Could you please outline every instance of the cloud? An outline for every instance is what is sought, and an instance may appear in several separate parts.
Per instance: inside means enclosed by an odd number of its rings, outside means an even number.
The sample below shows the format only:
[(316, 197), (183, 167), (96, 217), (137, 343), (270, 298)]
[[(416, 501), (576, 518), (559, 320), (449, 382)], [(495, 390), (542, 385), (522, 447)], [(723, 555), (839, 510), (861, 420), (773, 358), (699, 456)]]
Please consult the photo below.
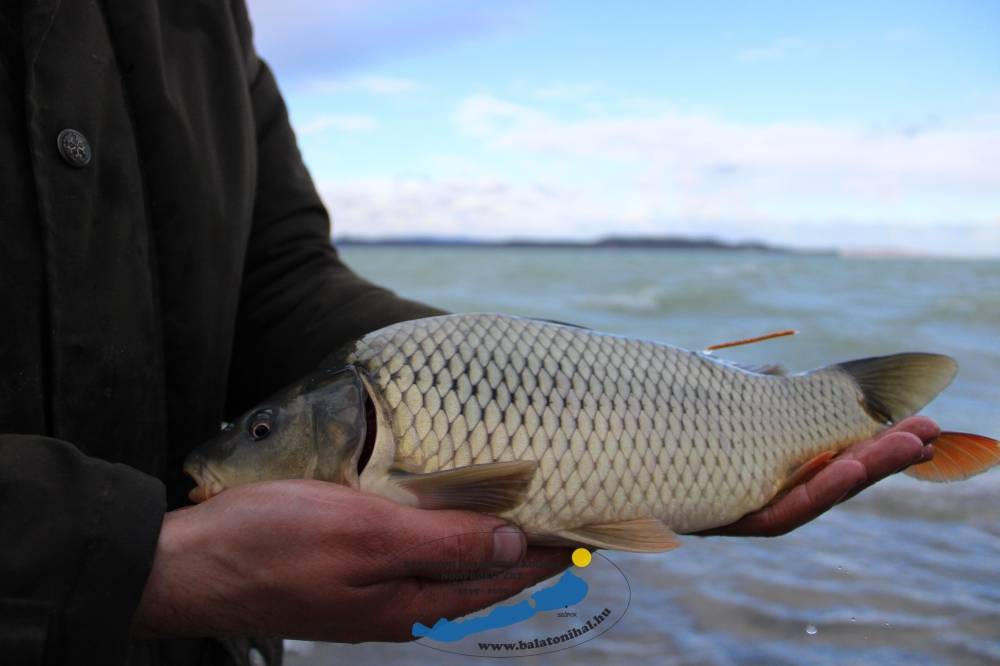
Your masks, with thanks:
[(1000, 154), (1000, 127), (980, 126), (954, 128), (938, 125), (894, 131), (812, 122), (744, 123), (702, 114), (670, 112), (626, 113), (571, 120), (562, 119), (538, 109), (483, 94), (463, 99), (454, 116), (460, 131), (497, 149), (564, 161), (590, 160), (595, 164), (614, 162), (633, 168), (633, 172), (683, 186), (688, 190), (707, 189), (716, 195), (741, 189), (856, 197), (876, 200), (913, 193), (963, 196), (994, 195), (1000, 191), (1000, 169), (994, 155)]
[(432, 178), (422, 179), (386, 178), (322, 184), (320, 190), (333, 216), (334, 237), (434, 236), (491, 239), (529, 238), (572, 239), (592, 239), (614, 234), (676, 234), (692, 236), (709, 236), (733, 240), (761, 240), (793, 247), (893, 251), (935, 255), (996, 256), (1000, 253), (1000, 217), (988, 223), (933, 224), (826, 219), (806, 221), (750, 214), (734, 218), (656, 215), (641, 207), (624, 205), (596, 196), (592, 189), (576, 187), (560, 187), (540, 182), (520, 183), (497, 178)]
[[(850, 125), (795, 122), (753, 124), (703, 114), (636, 110), (571, 120), (535, 107), (487, 95), (464, 98), (453, 115), (456, 132), (452, 155), (435, 157), (434, 177), (343, 180), (321, 186), (339, 233), (367, 235), (419, 234), (460, 235), (494, 238), (517, 236), (591, 238), (611, 233), (673, 233), (711, 235), (732, 239), (756, 238), (798, 246), (897, 247), (911, 251), (997, 255), (1000, 251), (1000, 166), (994, 156), (1000, 153), (1000, 126), (985, 124), (957, 127), (934, 125), (915, 131), (874, 130)], [(475, 169), (467, 168), (467, 154), (476, 154)]]
[(783, 38), (766, 45), (762, 46), (745, 49), (738, 54), (739, 59), (747, 62), (779, 60), (794, 52), (799, 51), (805, 47), (804, 41), (798, 38)]
[(410, 54), (432, 50), (513, 29), (522, 24), (530, 12), (532, 3), (528, 0), (513, 0), (502, 3), (483, 3), (460, 0), (330, 0), (248, 0), (257, 50), (273, 67), (283, 82), (291, 83), (350, 70)]
[(329, 114), (316, 117), (295, 126), (295, 130), (298, 135), (304, 136), (321, 132), (328, 129), (335, 129), (342, 132), (351, 133), (357, 133), (369, 131), (377, 125), (374, 117), (362, 115)]
[(472, 236), (482, 238), (504, 238), (521, 235), (537, 236), (540, 228), (550, 237), (578, 236), (581, 230), (595, 235), (606, 221), (583, 211), (575, 190), (538, 183), (516, 183), (497, 178), (474, 177), (470, 178), (386, 178), (324, 183), (320, 185), (320, 190), (332, 213), (335, 235), (352, 235), (371, 236), (406, 235)]

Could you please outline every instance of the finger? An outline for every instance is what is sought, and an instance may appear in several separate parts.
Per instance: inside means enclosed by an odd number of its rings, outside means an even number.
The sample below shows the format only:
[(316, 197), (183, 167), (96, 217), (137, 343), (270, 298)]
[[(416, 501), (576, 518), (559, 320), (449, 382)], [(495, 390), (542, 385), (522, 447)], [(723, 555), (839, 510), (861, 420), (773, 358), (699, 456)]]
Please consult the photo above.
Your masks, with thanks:
[(838, 458), (807, 482), (795, 488), (777, 501), (755, 521), (749, 524), (749, 529), (759, 529), (767, 535), (777, 535), (786, 533), (814, 519), (838, 503), (854, 495), (879, 480), (920, 460), (923, 454), (923, 442), (910, 431), (897, 430), (879, 438), (850, 457)]
[(836, 459), (804, 485), (797, 486), (772, 504), (745, 516), (734, 524), (699, 533), (705, 535), (751, 536), (776, 536), (784, 534), (817, 517), (835, 504), (854, 487), (865, 480), (867, 474), (862, 464), (855, 460), (845, 459)]
[(837, 503), (856, 494), (873, 483), (909, 465), (923, 460), (924, 446), (921, 440), (909, 430), (897, 430), (872, 441), (869, 445), (844, 456), (839, 457), (809, 481), (797, 487), (761, 511), (750, 514), (728, 528), (723, 528), (714, 534), (774, 536), (786, 533), (817, 517)]
[(379, 640), (405, 641), (414, 639), (412, 632), (415, 621), (430, 627), (441, 618), (454, 620), (507, 599), (525, 589), (559, 573), (571, 565), (571, 549), (563, 548), (535, 547), (528, 550), (523, 562), (492, 576), (472, 580), (450, 581), (433, 581), (421, 578), (399, 579), (383, 586), (379, 593), (389, 595), (394, 603), (386, 605), (387, 615), (381, 623)]
[(910, 465), (928, 460), (934, 455), (930, 443), (940, 435), (940, 428), (932, 419), (918, 416), (905, 419), (880, 435), (853, 446), (810, 480), (763, 509), (749, 514), (732, 524), (698, 533), (703, 535), (774, 536), (786, 533), (820, 515), (835, 504), (851, 497), (881, 479)]
[(873, 482), (918, 461), (923, 454), (924, 444), (916, 435), (907, 431), (896, 431), (883, 436), (874, 441), (868, 446), (844, 458), (859, 461), (866, 469), (869, 482)]
[(869, 446), (854, 454), (853, 459), (862, 464), (866, 471), (866, 478), (850, 490), (843, 499), (848, 499), (880, 480), (909, 466), (924, 461), (927, 452), (923, 440), (911, 431), (900, 431), (892, 432), (877, 439)]
[(443, 510), (425, 510), (393, 504), (391, 510), (378, 521), (377, 532), (371, 539), (376, 550), (382, 554), (378, 567), (373, 567), (369, 582), (378, 582), (389, 578), (414, 577), (448, 580), (478, 572), (494, 572), (502, 570), (521, 560), (526, 550), (525, 536), (520, 529), (499, 518), (471, 512)]
[(934, 458), (934, 445), (924, 445), (922, 450), (922, 454), (920, 459), (918, 463), (926, 462)]
[(934, 453), (933, 442), (940, 436), (941, 432), (940, 426), (930, 418), (921, 416), (917, 416), (906, 419), (890, 430), (905, 430), (914, 434), (920, 439), (923, 445), (921, 458), (915, 462), (917, 463), (929, 461), (933, 458)]
[(874, 437), (854, 445), (844, 452), (840, 457), (854, 457), (879, 443), (885, 437), (896, 432), (907, 432), (916, 436), (925, 444), (931, 444), (940, 434), (940, 427), (931, 419), (921, 416), (907, 418), (885, 431)]
[(941, 430), (938, 424), (933, 420), (927, 417), (921, 416), (915, 416), (904, 419), (891, 428), (888, 432), (905, 431), (909, 432), (915, 435), (925, 444), (929, 444), (935, 440), (940, 434)]

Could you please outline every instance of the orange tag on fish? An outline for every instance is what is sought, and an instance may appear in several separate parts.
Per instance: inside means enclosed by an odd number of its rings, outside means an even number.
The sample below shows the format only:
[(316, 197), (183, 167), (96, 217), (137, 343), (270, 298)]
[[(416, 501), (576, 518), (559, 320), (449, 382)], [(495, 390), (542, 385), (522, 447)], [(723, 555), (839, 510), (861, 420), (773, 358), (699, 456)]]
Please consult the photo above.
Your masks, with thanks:
[(787, 329), (759, 336), (721, 343), (716, 344), (706, 347), (704, 351), (711, 351), (719, 349), (752, 344), (776, 338), (794, 335), (798, 333), (798, 330)]

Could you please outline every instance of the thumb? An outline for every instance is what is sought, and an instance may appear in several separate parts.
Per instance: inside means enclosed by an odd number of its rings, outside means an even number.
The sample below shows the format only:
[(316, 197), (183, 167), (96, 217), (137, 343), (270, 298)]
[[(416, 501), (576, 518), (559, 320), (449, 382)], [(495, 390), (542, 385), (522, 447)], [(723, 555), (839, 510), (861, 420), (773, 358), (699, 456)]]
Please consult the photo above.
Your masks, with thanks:
[(466, 577), (479, 573), (491, 575), (517, 564), (524, 556), (526, 549), (526, 537), (519, 528), (497, 517), (463, 511), (408, 509), (398, 512), (392, 526), (397, 547), (402, 546), (402, 550), (389, 566), (396, 575), (445, 580)]

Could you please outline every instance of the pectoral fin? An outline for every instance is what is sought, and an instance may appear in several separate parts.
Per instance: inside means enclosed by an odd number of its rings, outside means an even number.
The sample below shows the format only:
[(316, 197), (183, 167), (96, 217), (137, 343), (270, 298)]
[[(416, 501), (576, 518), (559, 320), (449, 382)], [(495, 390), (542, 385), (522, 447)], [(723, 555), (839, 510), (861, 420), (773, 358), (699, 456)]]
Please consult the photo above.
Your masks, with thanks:
[(681, 545), (675, 533), (660, 520), (653, 518), (641, 518), (613, 523), (587, 525), (572, 529), (559, 531), (557, 535), (570, 542), (590, 545), (594, 547), (633, 552), (665, 552)]
[(396, 471), (389, 476), (389, 482), (415, 495), (419, 508), (432, 509), (455, 509), (497, 514), (514, 509), (524, 501), (527, 490), (537, 468), (536, 461), (514, 461), (472, 465), (455, 469), (422, 474), (415, 474)]
[(940, 482), (962, 480), (983, 472), (1000, 462), (1000, 441), (973, 434), (954, 432), (943, 432), (933, 443), (935, 456), (929, 461), (912, 466), (906, 469), (905, 473), (920, 480)]

